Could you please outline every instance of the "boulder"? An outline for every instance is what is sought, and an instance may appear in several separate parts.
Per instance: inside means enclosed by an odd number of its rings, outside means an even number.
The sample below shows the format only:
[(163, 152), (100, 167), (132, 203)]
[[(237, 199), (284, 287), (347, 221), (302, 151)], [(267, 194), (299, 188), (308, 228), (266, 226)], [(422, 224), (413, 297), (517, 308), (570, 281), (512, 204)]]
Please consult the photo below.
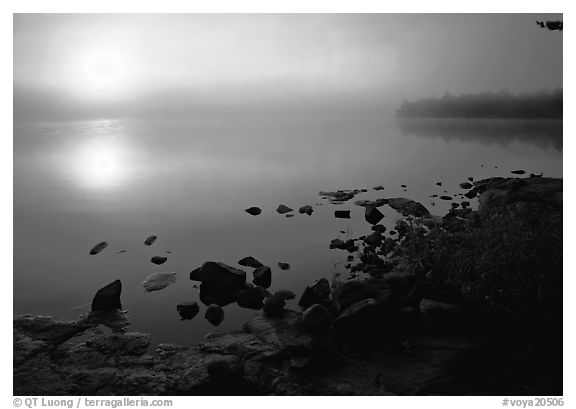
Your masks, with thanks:
[(386, 231), (386, 227), (383, 225), (376, 224), (371, 227), (371, 231), (372, 230), (376, 232), (383, 233)]
[(151, 235), (145, 240), (144, 244), (148, 246), (152, 245), (157, 239), (157, 236), (155, 235)]
[(255, 269), (253, 273), (254, 278), (253, 279), (253, 283), (259, 287), (266, 288), (270, 287), (271, 283), (272, 275), (271, 270), (269, 266), (262, 266), (262, 267)]
[(420, 303), (420, 314), (422, 325), (427, 329), (433, 331), (450, 331), (459, 328), (462, 322), (461, 311), (457, 306), (428, 299), (422, 299)]
[(373, 188), (373, 189), (377, 191), (384, 190), (384, 187), (380, 185)]
[(208, 261), (203, 264), (200, 271), (200, 276), (202, 283), (204, 283), (217, 286), (240, 289), (244, 287), (246, 282), (246, 272), (227, 265), (221, 262), (216, 262)]
[(526, 173), (524, 170), (513, 170), (515, 171), (511, 171), (510, 173), (520, 175), (522, 175)]
[(89, 253), (91, 255), (95, 255), (99, 253), (105, 248), (108, 246), (108, 243), (104, 241), (103, 241), (99, 243), (92, 248)]
[(388, 205), (398, 212), (406, 216), (410, 215), (417, 217), (430, 217), (430, 212), (421, 203), (405, 198), (390, 198), (388, 201)]
[(188, 320), (193, 318), (198, 314), (199, 310), (199, 305), (195, 302), (185, 302), (187, 303), (182, 303), (177, 305), (177, 310), (182, 320)]
[(256, 268), (262, 267), (264, 265), (259, 261), (251, 256), (247, 256), (238, 261), (238, 264), (242, 266)]
[(233, 355), (223, 355), (215, 354), (206, 358), (205, 362), (207, 371), (213, 383), (222, 385), (222, 387), (237, 389), (241, 384), (244, 373), (244, 367), (240, 358)]
[(303, 324), (305, 328), (312, 332), (319, 332), (329, 330), (332, 324), (332, 318), (330, 314), (325, 307), (319, 304), (314, 304), (303, 312)]
[(259, 287), (249, 287), (237, 293), (236, 297), (236, 301), (239, 306), (244, 308), (253, 309), (257, 310), (262, 308), (264, 298), (270, 295), (267, 291)]
[(336, 210), (334, 213), (335, 217), (337, 218), (341, 218), (350, 219), (350, 210)]
[(299, 208), (299, 213), (302, 214), (306, 214), (310, 216), (313, 212), (313, 210), (312, 206), (308, 205), (306, 205)]
[(334, 301), (339, 311), (343, 311), (351, 305), (359, 301), (370, 298), (376, 298), (381, 291), (390, 287), (390, 285), (387, 281), (379, 279), (368, 279), (366, 280), (355, 280), (343, 282), (334, 289), (333, 296)]
[(251, 215), (255, 216), (261, 214), (262, 210), (258, 207), (250, 207), (246, 209), (245, 208), (245, 213), (246, 212)]
[(200, 284), (199, 291), (200, 289), (199, 296), (200, 300), (204, 305), (208, 306), (212, 304), (223, 306), (230, 304), (236, 301), (237, 294), (246, 287), (245, 285), (241, 288), (226, 286), (222, 286), (217, 284), (203, 283)]
[(460, 188), (468, 190), (472, 188), (473, 188), (473, 184), (472, 184), (468, 182), (464, 182), (459, 184)]
[(358, 301), (347, 308), (338, 316), (334, 322), (334, 329), (335, 333), (338, 338), (356, 341), (362, 343), (371, 341), (371, 336), (376, 334), (380, 331), (379, 312), (379, 304), (377, 300), (370, 298), (364, 300)]
[(159, 256), (153, 256), (150, 261), (155, 264), (158, 265), (160, 265), (166, 262), (167, 261), (167, 257)]
[(201, 281), (200, 270), (201, 272), (201, 267), (200, 267), (191, 271), (189, 275), (190, 280), (197, 281)]
[(282, 204), (278, 206), (276, 210), (278, 212), (276, 213), (283, 214), (288, 213), (294, 210)]
[(374, 231), (374, 232), (366, 236), (364, 240), (365, 243), (370, 246), (377, 246), (381, 243), (382, 239), (382, 235), (379, 231)]
[(283, 315), (285, 304), (285, 298), (281, 296), (275, 294), (265, 299), (263, 305), (263, 310), (267, 317), (278, 317)]
[(306, 288), (300, 299), (298, 304), (301, 308), (306, 309), (315, 304), (325, 304), (330, 302), (330, 283), (326, 278), (322, 278)]
[(224, 310), (220, 306), (213, 304), (207, 308), (205, 315), (205, 319), (211, 323), (212, 325), (217, 326), (224, 320)]
[(278, 267), (282, 270), (289, 270), (291, 266), (289, 265), (291, 264), (279, 262), (278, 265)]
[(95, 295), (92, 302), (91, 311), (108, 311), (121, 310), (122, 308), (120, 297), (122, 289), (122, 285), (120, 280), (115, 280), (115, 281), (98, 290)]
[(373, 225), (374, 225), (381, 221), (384, 217), (384, 215), (375, 207), (367, 207), (365, 210), (365, 220), (369, 223)]

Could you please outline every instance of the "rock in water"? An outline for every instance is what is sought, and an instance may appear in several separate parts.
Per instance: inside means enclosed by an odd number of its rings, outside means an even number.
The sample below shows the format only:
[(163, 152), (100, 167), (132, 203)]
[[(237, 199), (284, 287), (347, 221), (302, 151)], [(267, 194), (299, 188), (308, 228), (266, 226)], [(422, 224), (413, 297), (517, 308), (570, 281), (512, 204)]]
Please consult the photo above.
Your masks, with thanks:
[(144, 244), (148, 246), (152, 245), (157, 239), (157, 236), (155, 235), (151, 235), (153, 236), (149, 236), (145, 241)]
[(242, 266), (250, 267), (255, 268), (263, 267), (263, 264), (252, 256), (247, 256), (238, 261), (238, 264)]
[(319, 304), (315, 304), (310, 307), (304, 311), (303, 316), (303, 324), (309, 331), (316, 332), (324, 331), (330, 329), (332, 322), (332, 318), (329, 313), (324, 306)]
[(245, 213), (246, 212), (251, 215), (255, 216), (261, 214), (262, 210), (258, 207), (251, 207), (246, 209), (245, 208)]
[(271, 283), (271, 271), (270, 267), (266, 266), (262, 266), (264, 267), (257, 268), (253, 273), (254, 278), (253, 281), (254, 284), (261, 287), (266, 288), (270, 287)]
[(92, 248), (89, 253), (91, 255), (95, 255), (99, 253), (105, 248), (108, 246), (108, 243), (104, 241), (103, 241), (99, 243)]
[(524, 170), (515, 170), (510, 172), (513, 174), (522, 175), (526, 173)]
[(406, 216), (411, 215), (417, 217), (430, 217), (430, 212), (421, 203), (405, 198), (390, 198), (388, 201), (388, 205), (398, 212), (399, 212)]
[(149, 275), (142, 283), (142, 284), (147, 292), (157, 291), (163, 289), (172, 284), (176, 281), (176, 272), (159, 272)]
[(201, 267), (199, 267), (190, 272), (189, 279), (195, 281), (201, 281), (200, 273), (201, 269)]
[(242, 270), (232, 267), (220, 262), (216, 262), (208, 261), (203, 264), (200, 270), (200, 278), (203, 283), (221, 287), (237, 288), (240, 289), (245, 286), (246, 278), (246, 272)]
[(273, 295), (279, 297), (280, 297), (286, 300), (291, 300), (296, 298), (296, 297), (295, 293), (289, 290), (279, 290)]
[(375, 186), (373, 189), (377, 191), (384, 190), (384, 187), (380, 185), (379, 186)]
[(453, 198), (449, 196), (444, 195), (439, 197), (441, 198), (439, 199), (446, 200), (452, 200)]
[(236, 297), (236, 301), (239, 306), (243, 308), (254, 309), (258, 310), (262, 308), (264, 299), (269, 296), (271, 296), (269, 292), (259, 287), (250, 287), (237, 293)]
[(91, 309), (93, 311), (108, 311), (121, 310), (122, 308), (120, 297), (122, 289), (122, 285), (120, 279), (113, 282), (98, 290), (93, 299)]
[(365, 210), (365, 220), (369, 223), (373, 225), (374, 225), (381, 221), (384, 216), (377, 208), (373, 207), (367, 207)]
[(334, 212), (336, 218), (341, 218), (350, 219), (350, 210), (336, 210), (335, 213)]
[(318, 280), (312, 285), (307, 287), (301, 297), (298, 304), (301, 308), (306, 309), (315, 304), (325, 304), (330, 302), (330, 282), (325, 278), (321, 278), (323, 279)]
[(306, 214), (310, 216), (313, 212), (313, 210), (312, 206), (308, 205), (306, 205), (299, 208), (299, 213), (302, 214)]
[(289, 270), (290, 268), (290, 264), (286, 263), (279, 262), (278, 265), (278, 267), (282, 270)]
[(463, 182), (462, 184), (461, 182), (459, 186), (463, 189), (466, 189), (467, 190), (472, 188), (474, 186), (471, 183), (467, 182)]
[(293, 211), (294, 210), (282, 204), (281, 205), (280, 204), (276, 210), (278, 212), (276, 213), (283, 214)]
[(180, 315), (182, 320), (188, 320), (193, 318), (198, 314), (199, 310), (199, 305), (195, 302), (189, 302), (185, 303), (182, 303), (177, 305), (177, 310)]
[(209, 321), (212, 325), (217, 326), (224, 320), (224, 311), (221, 306), (216, 305), (212, 304), (214, 305), (210, 305), (206, 311), (205, 315), (205, 319)]
[(263, 309), (264, 313), (269, 317), (277, 317), (283, 314), (285, 305), (285, 298), (276, 294), (269, 297), (264, 300)]
[(151, 258), (151, 262), (157, 265), (160, 265), (166, 262), (167, 261), (167, 257), (159, 256), (155, 256)]

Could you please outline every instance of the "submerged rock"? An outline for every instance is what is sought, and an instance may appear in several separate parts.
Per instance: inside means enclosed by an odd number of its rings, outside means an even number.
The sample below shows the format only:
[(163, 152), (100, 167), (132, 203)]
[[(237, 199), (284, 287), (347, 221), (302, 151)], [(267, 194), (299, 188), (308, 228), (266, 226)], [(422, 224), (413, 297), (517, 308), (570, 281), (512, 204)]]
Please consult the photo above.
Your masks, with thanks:
[(121, 310), (122, 308), (120, 297), (122, 289), (122, 285), (120, 280), (115, 280), (115, 281), (98, 290), (95, 295), (92, 302), (91, 311), (108, 311)]
[(245, 208), (245, 213), (246, 212), (251, 215), (255, 216), (261, 214), (262, 210), (258, 207), (251, 207), (246, 209)]
[(258, 268), (263, 266), (263, 264), (252, 256), (247, 256), (238, 261), (238, 264), (242, 266), (250, 267), (254, 268)]
[(291, 266), (289, 265), (291, 264), (285, 263), (280, 262), (278, 263), (277, 263), (279, 268), (282, 270), (289, 270)]
[(206, 311), (205, 315), (205, 319), (209, 321), (212, 325), (217, 326), (224, 320), (224, 310), (220, 306), (213, 304), (214, 305), (210, 305)]
[(195, 302), (185, 302), (187, 303), (182, 303), (177, 305), (177, 310), (182, 320), (188, 320), (193, 318), (198, 314), (199, 310), (199, 305)]
[(160, 265), (166, 262), (167, 261), (167, 257), (159, 256), (153, 256), (150, 261), (155, 264), (158, 265)]
[(350, 210), (336, 210), (334, 213), (335, 217), (338, 218), (343, 218), (350, 219)]
[(365, 220), (369, 223), (373, 225), (374, 225), (381, 221), (384, 217), (384, 216), (377, 208), (373, 207), (367, 207), (365, 210)]
[(151, 235), (145, 240), (144, 244), (148, 246), (152, 245), (157, 239), (157, 236), (155, 235)]
[(265, 288), (270, 287), (271, 283), (272, 276), (271, 272), (271, 268), (267, 266), (263, 266), (256, 269), (253, 273), (254, 278), (253, 279), (253, 283), (258, 286)]
[(293, 211), (294, 210), (282, 204), (278, 206), (276, 210), (278, 214), (285, 214)]
[(302, 309), (306, 309), (315, 304), (325, 304), (330, 302), (330, 283), (326, 278), (322, 278), (313, 283), (311, 286), (306, 287), (298, 303), (298, 304)]
[(390, 198), (388, 201), (388, 205), (397, 211), (401, 213), (406, 216), (410, 215), (417, 217), (430, 217), (430, 212), (421, 203), (405, 198)]
[(142, 283), (142, 284), (147, 292), (157, 291), (163, 289), (172, 284), (176, 281), (176, 272), (159, 272), (149, 275)]
[(104, 241), (103, 241), (99, 243), (92, 248), (89, 253), (91, 255), (95, 255), (99, 253), (108, 246), (108, 243)]
[(310, 216), (313, 212), (313, 210), (312, 206), (308, 205), (306, 205), (299, 208), (299, 213), (302, 214), (306, 214)]

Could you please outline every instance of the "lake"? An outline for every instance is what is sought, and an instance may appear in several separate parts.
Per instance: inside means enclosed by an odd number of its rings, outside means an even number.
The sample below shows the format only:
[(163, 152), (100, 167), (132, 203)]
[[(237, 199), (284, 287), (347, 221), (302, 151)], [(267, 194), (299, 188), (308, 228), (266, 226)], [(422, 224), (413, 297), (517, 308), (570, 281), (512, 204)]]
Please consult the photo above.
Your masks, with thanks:
[[(431, 194), (460, 193), (459, 183), (470, 177), (512, 176), (510, 170), (520, 169), (553, 177), (562, 177), (562, 121), (432, 120), (400, 120), (370, 116), (308, 117), (231, 117), (182, 120), (102, 120), (54, 123), (18, 123), (14, 125), (14, 312), (51, 315), (57, 318), (73, 318), (88, 311), (96, 290), (118, 278), (123, 282), (122, 302), (132, 321), (131, 330), (152, 333), (153, 342), (197, 343), (207, 332), (237, 329), (255, 312), (232, 304), (224, 307), (226, 318), (217, 328), (204, 319), (205, 306), (200, 303), (198, 290), (187, 274), (207, 260), (220, 261), (238, 267), (238, 260), (250, 254), (273, 269), (271, 290), (290, 289), (299, 297), (306, 285), (321, 277), (345, 279), (346, 252), (327, 248), (332, 238), (356, 237), (371, 231), (363, 216), (363, 208), (348, 202), (337, 206), (318, 196), (319, 191), (365, 188), (369, 190), (355, 198), (407, 197), (422, 202), (433, 214), (444, 215), (450, 203), (432, 199)], [(178, 272), (175, 284), (160, 291), (146, 293), (141, 283), (149, 274), (161, 271)], [(193, 320), (181, 321), (176, 309), (177, 303), (197, 300), (202, 310)], [(391, 228), (399, 214), (385, 206), (383, 224)], [(274, 211), (282, 203), (296, 210), (296, 216), (288, 218)], [(104, 239), (111, 245), (93, 257), (88, 250)], [(334, 210), (351, 210), (351, 220), (334, 218)], [(250, 216), (243, 209), (256, 205), (264, 210), (260, 216)], [(310, 217), (297, 212), (302, 205), (312, 205), (315, 211)], [(150, 263), (151, 256), (168, 256), (168, 261), (160, 266)], [(159, 238), (152, 246), (144, 246), (144, 239), (153, 234)], [(290, 263), (290, 270), (279, 270), (277, 262)], [(289, 307), (297, 309), (297, 300), (287, 302)], [(252, 280), (251, 268), (246, 268), (248, 280)], [(385, 186), (385, 190), (372, 190), (377, 185)]]

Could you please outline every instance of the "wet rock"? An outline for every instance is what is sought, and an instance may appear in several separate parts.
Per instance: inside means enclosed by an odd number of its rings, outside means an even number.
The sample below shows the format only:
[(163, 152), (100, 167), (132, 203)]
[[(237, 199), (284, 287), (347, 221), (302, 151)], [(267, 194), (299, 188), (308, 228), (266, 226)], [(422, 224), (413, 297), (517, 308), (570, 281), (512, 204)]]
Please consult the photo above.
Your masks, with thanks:
[(526, 173), (524, 170), (513, 170), (515, 171), (511, 171), (510, 173), (520, 175), (522, 175)]
[(383, 225), (376, 224), (378, 225), (372, 225), (371, 229), (376, 232), (383, 233), (386, 231), (386, 227)]
[(92, 302), (91, 311), (108, 311), (121, 310), (122, 308), (120, 297), (122, 289), (122, 285), (120, 280), (115, 280), (115, 281), (98, 290), (95, 295)]
[(172, 284), (176, 281), (176, 272), (157, 272), (159, 273), (154, 273), (148, 276), (142, 283), (144, 287), (145, 291), (149, 292), (156, 291), (163, 289)]
[(381, 221), (384, 217), (384, 216), (377, 208), (373, 207), (367, 207), (365, 210), (365, 220), (369, 223), (373, 225), (374, 225)]
[(263, 306), (263, 310), (267, 317), (278, 317), (282, 315), (284, 311), (285, 303), (285, 297), (274, 294), (264, 300)]
[(350, 210), (336, 210), (334, 213), (335, 217), (337, 218), (341, 218), (350, 219)]
[(212, 325), (217, 326), (224, 320), (224, 310), (220, 306), (213, 304), (208, 307), (205, 314), (205, 319), (211, 323)]
[(458, 329), (461, 324), (461, 314), (460, 310), (457, 306), (428, 299), (423, 299), (420, 303), (420, 315), (423, 326), (429, 330), (436, 331), (448, 331)]
[(280, 291), (276, 291), (274, 295), (282, 298), (286, 300), (291, 300), (296, 298), (296, 294), (292, 291), (288, 290), (278, 290)]
[(270, 287), (271, 283), (272, 275), (270, 267), (264, 266), (254, 270), (253, 275), (253, 283), (258, 286), (265, 288)]
[(364, 240), (365, 243), (370, 246), (377, 246), (381, 243), (382, 239), (382, 235), (379, 231), (374, 231), (374, 232), (366, 236)]
[(440, 199), (449, 201), (452, 200), (453, 200), (453, 198), (449, 196), (443, 195), (444, 196), (440, 196)]
[(289, 265), (291, 264), (279, 262), (278, 265), (278, 267), (282, 270), (289, 270), (291, 266)]
[(306, 214), (310, 216), (313, 212), (313, 210), (312, 206), (308, 205), (306, 205), (299, 208), (299, 213), (302, 214)]
[(184, 303), (178, 304), (176, 308), (182, 320), (189, 320), (195, 317), (199, 312), (199, 305), (195, 302), (188, 302)]
[(314, 304), (303, 312), (303, 324), (305, 328), (312, 332), (319, 332), (329, 330), (332, 324), (332, 318), (330, 314), (325, 307), (319, 304)]
[(278, 206), (276, 210), (278, 214), (285, 214), (290, 212), (294, 210), (282, 204)]
[(216, 262), (208, 261), (203, 264), (200, 270), (200, 276), (202, 283), (204, 283), (217, 286), (240, 289), (244, 287), (246, 282), (246, 272), (227, 265), (221, 262)]
[(251, 256), (247, 256), (238, 261), (238, 264), (242, 266), (255, 268), (259, 268), (265, 266), (259, 261)]
[(259, 287), (250, 287), (237, 293), (236, 297), (236, 301), (239, 306), (244, 308), (255, 309), (257, 310), (262, 308), (263, 304), (263, 300), (270, 294), (267, 291)]
[(262, 211), (259, 207), (257, 207), (253, 206), (255, 207), (250, 207), (244, 210), (249, 214), (255, 216), (260, 215)]
[(201, 272), (201, 267), (200, 267), (191, 271), (189, 276), (190, 280), (197, 281), (201, 281), (200, 270)]
[(155, 235), (151, 235), (145, 240), (144, 244), (148, 246), (152, 245), (157, 239), (157, 236)]
[(380, 185), (373, 188), (373, 189), (377, 191), (384, 190), (384, 187)]
[(224, 387), (237, 389), (241, 384), (244, 373), (244, 367), (241, 360), (237, 357), (233, 355), (224, 355), (214, 354), (206, 359), (206, 365), (207, 371), (213, 383), (222, 385)]
[(460, 188), (468, 190), (469, 189), (473, 188), (473, 185), (471, 183), (467, 182), (464, 182), (459, 184)]
[(315, 304), (325, 304), (330, 302), (330, 284), (326, 277), (318, 280), (313, 284), (305, 289), (300, 299), (298, 304), (301, 308), (306, 309)]
[(89, 253), (91, 255), (95, 255), (99, 253), (105, 248), (108, 246), (108, 243), (104, 241), (103, 241), (99, 243), (92, 248)]
[(153, 256), (150, 261), (155, 264), (158, 265), (160, 265), (166, 262), (167, 261), (167, 257), (159, 256)]
[(430, 217), (430, 213), (421, 203), (405, 198), (390, 198), (388, 201), (388, 205), (398, 212), (406, 216), (410, 215), (417, 217)]

